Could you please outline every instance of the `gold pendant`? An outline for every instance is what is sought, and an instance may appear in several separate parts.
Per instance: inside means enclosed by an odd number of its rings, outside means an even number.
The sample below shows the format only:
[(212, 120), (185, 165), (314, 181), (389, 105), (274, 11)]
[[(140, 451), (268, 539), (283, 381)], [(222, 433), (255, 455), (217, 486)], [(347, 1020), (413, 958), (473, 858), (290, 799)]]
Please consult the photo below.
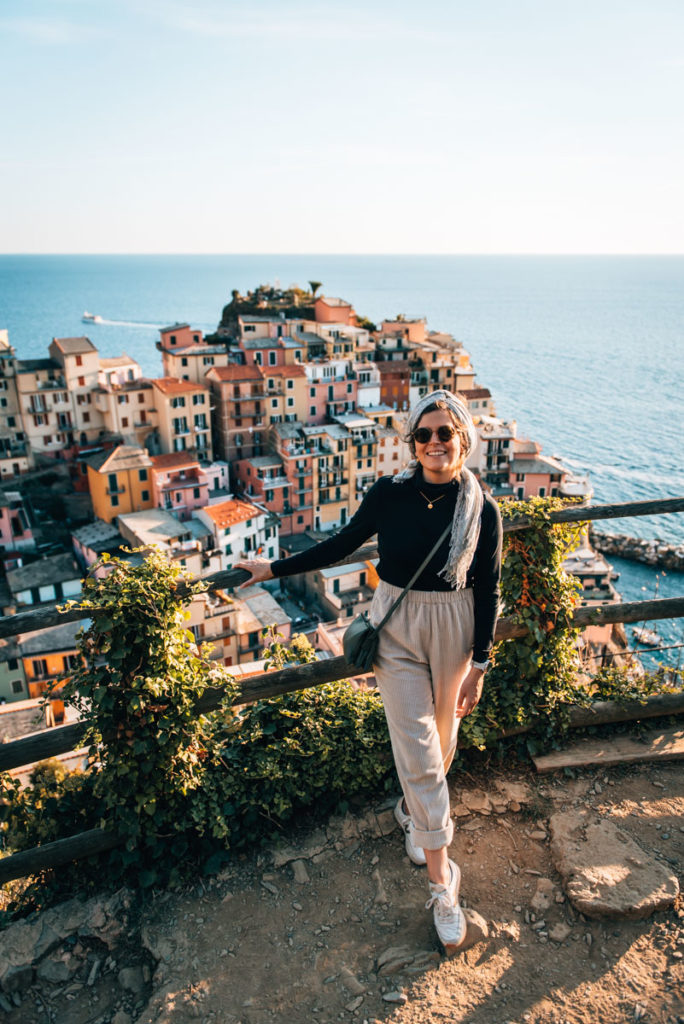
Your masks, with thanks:
[(433, 507), (433, 503), (431, 502), (427, 505), (428, 509), (432, 509)]

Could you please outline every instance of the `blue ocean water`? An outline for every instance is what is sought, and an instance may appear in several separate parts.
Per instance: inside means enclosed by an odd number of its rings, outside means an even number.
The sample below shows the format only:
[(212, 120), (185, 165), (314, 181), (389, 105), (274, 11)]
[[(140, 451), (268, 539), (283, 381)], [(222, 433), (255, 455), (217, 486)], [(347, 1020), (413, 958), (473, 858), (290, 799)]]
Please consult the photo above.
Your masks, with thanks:
[[(590, 472), (597, 501), (614, 502), (684, 495), (684, 465), (681, 455), (684, 354), (684, 256), (338, 256), (334, 255), (84, 256), (0, 256), (0, 327), (7, 327), (20, 358), (42, 358), (52, 337), (87, 334), (105, 356), (127, 353), (138, 360), (148, 375), (161, 375), (161, 362), (155, 347), (159, 326), (183, 320), (205, 330), (214, 329), (233, 288), (245, 292), (259, 283), (304, 284), (312, 278), (323, 282), (323, 292), (348, 298), (359, 312), (376, 321), (400, 313), (427, 317), (430, 328), (452, 332), (470, 352), (480, 385), (491, 387), (499, 415), (518, 420), (519, 434), (539, 440), (547, 454), (559, 454), (572, 469)], [(681, 543), (684, 538), (683, 515), (613, 521), (609, 529)], [(655, 572), (621, 563), (621, 587), (625, 597), (655, 588)], [(659, 582), (662, 597), (683, 590), (681, 574)], [(681, 637), (681, 623), (658, 627), (669, 640)], [(85, 309), (104, 317), (105, 323), (85, 325), (80, 320)]]

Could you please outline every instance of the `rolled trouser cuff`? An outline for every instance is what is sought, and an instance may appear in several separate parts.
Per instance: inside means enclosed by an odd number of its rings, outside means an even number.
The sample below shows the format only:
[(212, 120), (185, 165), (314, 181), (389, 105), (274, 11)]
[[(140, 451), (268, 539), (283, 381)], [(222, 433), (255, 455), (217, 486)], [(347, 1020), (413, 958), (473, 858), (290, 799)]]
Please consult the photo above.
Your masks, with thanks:
[(427, 850), (437, 850), (451, 844), (454, 830), (453, 821), (449, 818), (448, 825), (444, 828), (426, 831), (418, 829), (413, 826), (411, 830), (411, 837), (414, 845)]

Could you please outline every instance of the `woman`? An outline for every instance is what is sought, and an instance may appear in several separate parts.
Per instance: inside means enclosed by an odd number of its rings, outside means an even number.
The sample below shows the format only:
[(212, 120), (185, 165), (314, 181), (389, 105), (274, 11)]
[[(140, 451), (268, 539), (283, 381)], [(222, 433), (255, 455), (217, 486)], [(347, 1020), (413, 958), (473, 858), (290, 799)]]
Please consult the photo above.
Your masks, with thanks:
[(377, 625), (451, 521), (450, 534), (381, 631), (374, 671), (385, 709), (396, 767), (403, 793), (394, 814), (404, 831), (407, 854), (415, 864), (427, 864), (430, 894), (426, 907), (433, 907), (436, 930), (448, 956), (466, 945), (466, 920), (459, 905), (460, 869), (446, 854), (453, 835), (446, 775), (455, 753), (460, 720), (471, 713), (480, 699), (497, 617), (502, 533), (498, 506), (483, 491), (464, 462), (476, 443), (476, 431), (465, 403), (450, 391), (438, 390), (420, 400), (409, 415), (407, 438), (413, 457), (407, 468), (396, 476), (380, 478), (369, 490), (352, 520), (339, 533), (304, 552), (272, 563), (259, 559), (235, 563), (252, 574), (246, 585), (324, 567), (342, 559), (378, 532), (378, 583), (371, 606), (371, 621)]

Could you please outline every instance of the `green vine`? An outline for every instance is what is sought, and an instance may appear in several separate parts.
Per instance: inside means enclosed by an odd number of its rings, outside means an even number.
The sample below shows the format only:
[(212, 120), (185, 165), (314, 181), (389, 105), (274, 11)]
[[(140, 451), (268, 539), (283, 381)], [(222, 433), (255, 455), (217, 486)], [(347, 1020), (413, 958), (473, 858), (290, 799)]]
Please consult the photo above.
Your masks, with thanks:
[(527, 628), (526, 636), (501, 642), (494, 647), (491, 667), (487, 674), (483, 697), (475, 712), (463, 721), (461, 746), (474, 746), (481, 750), (498, 741), (502, 732), (535, 723), (535, 734), (527, 743), (533, 747), (558, 735), (566, 725), (568, 704), (577, 703), (576, 679), (578, 666), (576, 642), (579, 631), (571, 627), (570, 620), (577, 601), (578, 581), (562, 569), (563, 558), (579, 541), (579, 524), (552, 524), (549, 513), (565, 504), (561, 499), (534, 499), (503, 503), (501, 510), (504, 520), (526, 515), (532, 524), (524, 530), (505, 533), (501, 585), (502, 612)]

